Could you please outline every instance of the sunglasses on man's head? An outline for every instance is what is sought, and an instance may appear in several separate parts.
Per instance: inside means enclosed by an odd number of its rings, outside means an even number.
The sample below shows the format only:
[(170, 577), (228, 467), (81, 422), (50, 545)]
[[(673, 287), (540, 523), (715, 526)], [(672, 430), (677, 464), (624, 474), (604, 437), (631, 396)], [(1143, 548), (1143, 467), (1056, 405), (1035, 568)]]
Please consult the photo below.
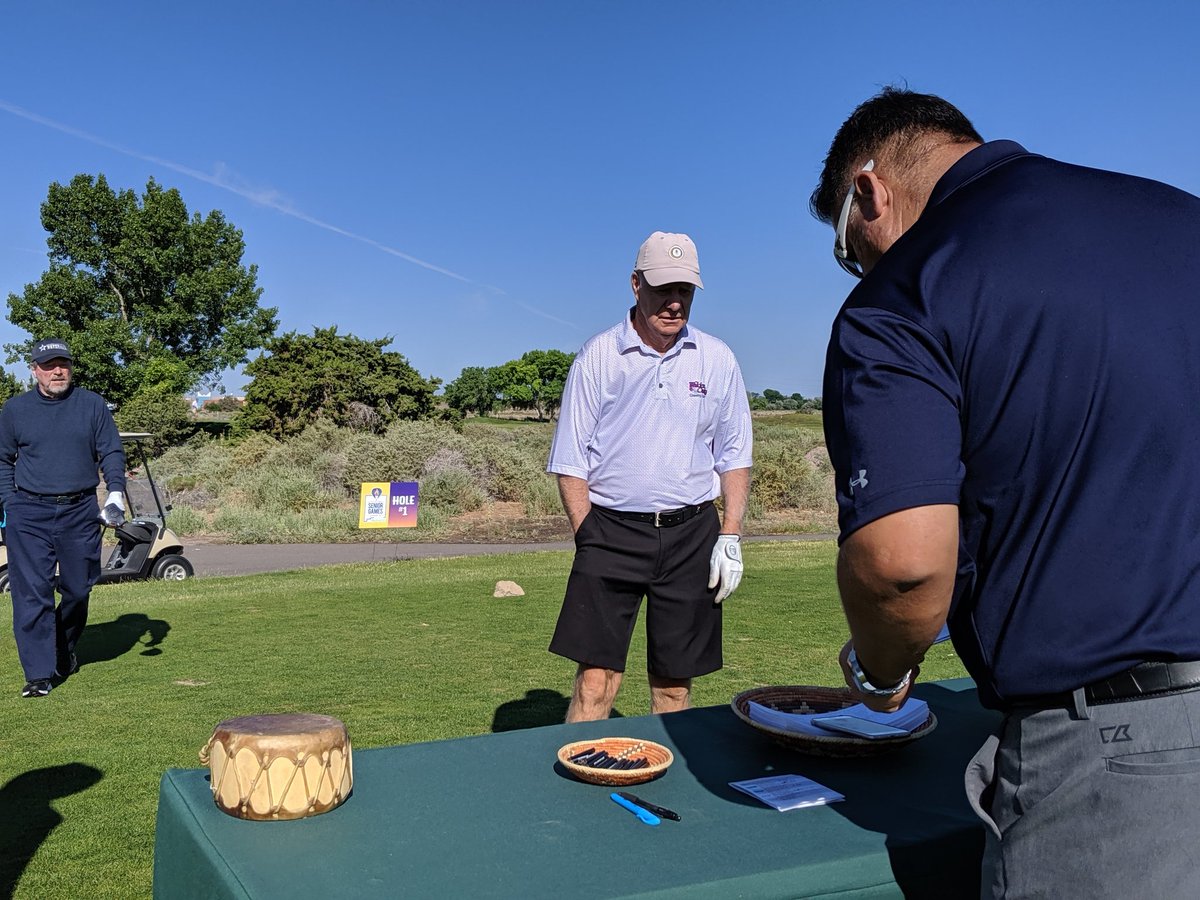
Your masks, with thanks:
[[(834, 255), (838, 264), (844, 271), (857, 278), (861, 279), (864, 274), (861, 263), (857, 260), (847, 242), (846, 231), (853, 200), (856, 191), (853, 179), (842, 206), (835, 231)], [(865, 172), (872, 171), (875, 163), (873, 159), (867, 162), (860, 171)]]

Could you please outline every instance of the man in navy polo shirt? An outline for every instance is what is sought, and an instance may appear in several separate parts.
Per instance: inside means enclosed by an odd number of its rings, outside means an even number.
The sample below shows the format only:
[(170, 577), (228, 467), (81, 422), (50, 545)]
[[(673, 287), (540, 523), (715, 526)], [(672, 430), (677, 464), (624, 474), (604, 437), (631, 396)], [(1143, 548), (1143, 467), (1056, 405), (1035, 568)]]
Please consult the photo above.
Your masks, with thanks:
[[(101, 516), (95, 495), (102, 469), (108, 491), (103, 520), (114, 525), (124, 519), (125, 459), (118, 430), (104, 401), (95, 393), (72, 385), (73, 357), (65, 341), (52, 339), (35, 342), (30, 366), (37, 387), (6, 402), (0, 412), (0, 501), (4, 506), (14, 636), (26, 680), (22, 697), (41, 698), (78, 669), (75, 647), (86, 625), (90, 591), (100, 573)], [(62, 603), (55, 604), (56, 580)]]
[(859, 106), (836, 134), (810, 205), (816, 217), (835, 226), (835, 258), (861, 280), (838, 313), (828, 351), (824, 390), (825, 437), (835, 469), (840, 521), (839, 586), (852, 637), (841, 654), (847, 681), (873, 709), (892, 710), (903, 703), (924, 653), (944, 620), (985, 704), (1006, 711), (1004, 723), (967, 769), (967, 790), (987, 833), (982, 889), (985, 896), (1176, 897), (1200, 895), (1200, 865), (1192, 848), (1200, 813), (1200, 420), (1200, 199), (1157, 182), (1053, 161), (1009, 141), (984, 142), (963, 114), (941, 98), (888, 88)]
[[(675, 712), (689, 707), (692, 678), (718, 670), (722, 664), (721, 602), (737, 588), (743, 572), (739, 537), (748, 499), (752, 453), (751, 421), (744, 383), (734, 355), (723, 342), (688, 323), (695, 290), (703, 287), (696, 248), (688, 235), (654, 232), (640, 247), (630, 281), (635, 303), (617, 325), (587, 340), (571, 364), (547, 470), (556, 474), (563, 504), (575, 534), (576, 554), (550, 651), (578, 662), (567, 722), (608, 718), (624, 673), (628, 648), (643, 597), (647, 598), (647, 660), (652, 713)], [(712, 505), (717, 495), (724, 498), (722, 515)]]

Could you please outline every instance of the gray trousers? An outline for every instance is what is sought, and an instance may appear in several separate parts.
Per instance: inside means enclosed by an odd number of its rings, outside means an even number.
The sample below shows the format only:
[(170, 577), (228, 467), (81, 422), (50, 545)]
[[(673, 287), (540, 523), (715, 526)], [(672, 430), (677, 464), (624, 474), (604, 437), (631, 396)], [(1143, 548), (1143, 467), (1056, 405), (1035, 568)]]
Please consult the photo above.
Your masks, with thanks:
[(1074, 709), (1012, 711), (970, 762), (965, 777), (968, 799), (987, 830), (980, 892), (983, 898), (1046, 898), (1056, 900), (1111, 898), (1200, 898), (1200, 690), (1088, 707), (1081, 691), (1076, 691)]

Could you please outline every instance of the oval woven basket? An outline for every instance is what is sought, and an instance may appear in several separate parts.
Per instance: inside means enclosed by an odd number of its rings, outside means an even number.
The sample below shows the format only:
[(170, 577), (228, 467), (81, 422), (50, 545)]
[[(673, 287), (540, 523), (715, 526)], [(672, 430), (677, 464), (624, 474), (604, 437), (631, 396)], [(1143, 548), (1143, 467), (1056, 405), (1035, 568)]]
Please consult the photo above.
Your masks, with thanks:
[(768, 686), (748, 690), (736, 695), (730, 702), (734, 713), (748, 725), (786, 747), (810, 755), (842, 758), (865, 757), (886, 753), (926, 736), (936, 728), (937, 720), (931, 709), (926, 721), (909, 734), (890, 738), (872, 739), (833, 734), (822, 736), (795, 733), (778, 729), (751, 719), (748, 705), (751, 701), (781, 712), (800, 714), (814, 714), (844, 709), (857, 703), (848, 688), (837, 688), (817, 686)]
[[(648, 740), (622, 737), (609, 737), (573, 742), (560, 748), (557, 754), (558, 760), (568, 772), (580, 780), (594, 784), (616, 786), (631, 785), (649, 781), (662, 775), (673, 762), (673, 754), (667, 747)], [(596, 768), (571, 762), (569, 758), (590, 748), (598, 751), (603, 750), (613, 757), (634, 759), (645, 758), (650, 765), (642, 768), (625, 770)]]

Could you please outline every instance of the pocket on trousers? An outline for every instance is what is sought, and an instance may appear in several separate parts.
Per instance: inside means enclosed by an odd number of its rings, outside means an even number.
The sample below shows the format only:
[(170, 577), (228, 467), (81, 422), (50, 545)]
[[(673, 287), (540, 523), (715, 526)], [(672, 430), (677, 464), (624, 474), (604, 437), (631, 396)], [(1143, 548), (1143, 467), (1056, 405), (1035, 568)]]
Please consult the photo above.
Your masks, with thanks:
[(999, 735), (991, 734), (968, 764), (964, 776), (964, 784), (969, 804), (991, 834), (997, 838), (1001, 837), (1000, 829), (991, 815), (990, 808), (996, 774), (996, 757), (1000, 742)]
[(1107, 771), (1116, 774), (1146, 776), (1200, 774), (1200, 747), (1188, 747), (1177, 749), (1145, 752), (1108, 758), (1105, 761)]
[(580, 545), (581, 539), (585, 531), (594, 518), (594, 507), (585, 515), (585, 519), (581, 521), (579, 527), (574, 533), (573, 538), (577, 547)]

